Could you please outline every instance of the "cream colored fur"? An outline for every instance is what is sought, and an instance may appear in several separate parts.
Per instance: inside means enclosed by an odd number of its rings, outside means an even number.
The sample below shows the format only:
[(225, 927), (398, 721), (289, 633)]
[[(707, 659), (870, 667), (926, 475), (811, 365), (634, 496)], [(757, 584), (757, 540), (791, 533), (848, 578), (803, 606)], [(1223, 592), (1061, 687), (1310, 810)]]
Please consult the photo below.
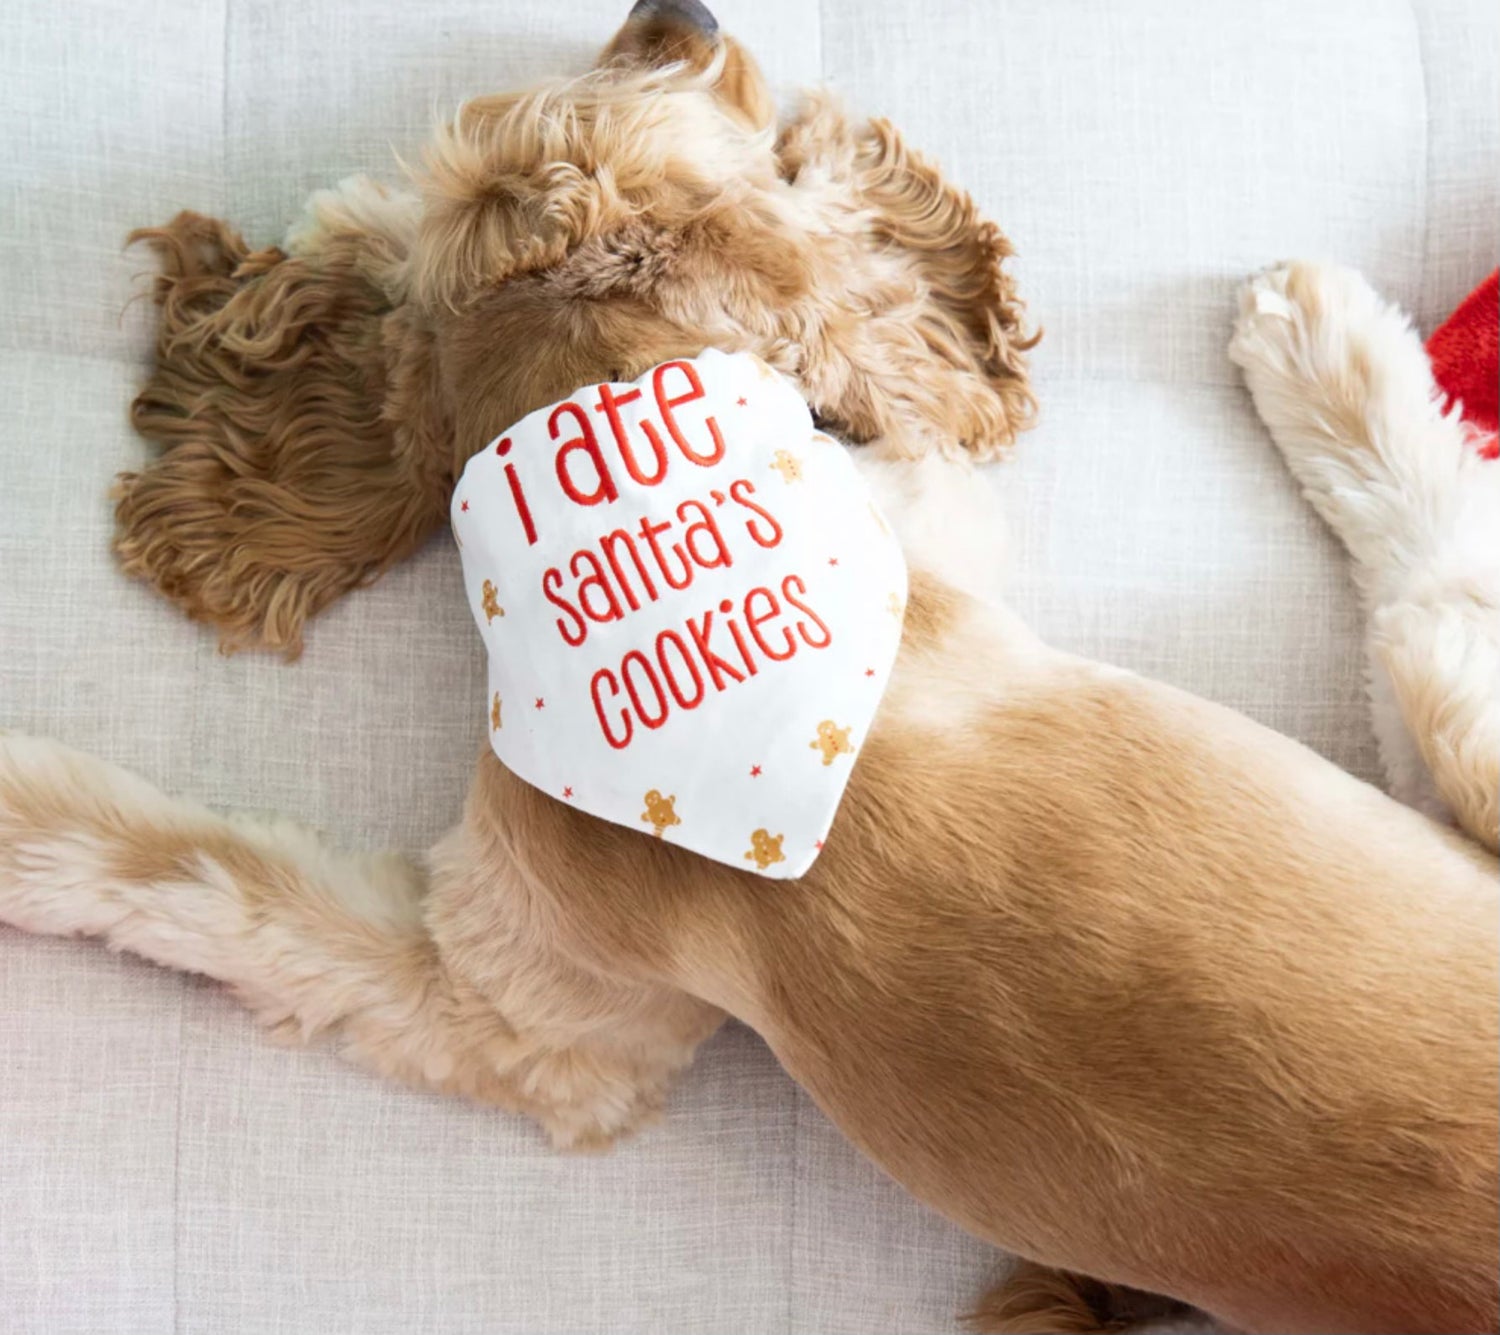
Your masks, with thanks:
[(343, 243), (356, 242), (361, 272), (393, 302), (404, 300), (409, 279), (409, 261), (421, 219), (421, 199), (414, 190), (394, 188), (363, 175), (344, 178), (335, 188), (316, 191), (307, 201), (302, 215), (288, 230), (283, 247), (290, 257), (317, 261)]
[(1231, 354), (1243, 370), (1259, 411), (1307, 497), (1349, 549), (1368, 616), (1367, 644), (1375, 726), (1391, 792), (1432, 815), (1451, 816), (1492, 850), (1500, 837), (1500, 470), (1478, 456), (1457, 411), (1443, 412), (1423, 345), (1403, 314), (1382, 301), (1356, 272), (1333, 266), (1298, 263), (1267, 270), (1244, 288)]
[[(1030, 407), (1002, 237), (885, 126), (857, 130), (821, 104), (771, 138), (764, 84), (739, 47), (681, 26), (682, 4), (639, 7), (608, 51), (626, 67), (532, 101), (500, 98), (471, 108), (434, 149), (415, 236), (405, 206), (358, 186), (316, 203), (294, 259), (269, 253), (198, 273), (183, 239), (232, 237), (201, 218), (165, 228), (164, 321), (181, 316), (180, 286), (205, 295), (198, 344), (163, 344), (172, 371), (198, 377), (262, 345), (315, 387), (328, 368), (298, 361), (295, 329), (272, 346), (258, 324), (281, 291), (336, 321), (328, 280), (355, 286), (408, 375), (384, 403), (398, 431), (379, 483), (442, 501), (431, 469), (553, 396), (616, 369), (623, 349), (655, 361), (718, 340), (763, 352), (861, 447), (855, 454), (890, 506), (913, 573), (901, 652), (824, 852), (803, 880), (772, 883), (577, 812), (519, 782), (483, 751), (461, 821), (418, 870), (401, 860), (336, 855), (293, 826), (221, 819), (49, 741), (0, 736), (0, 921), (34, 932), (86, 935), (225, 982), (283, 1033), (332, 1036), (354, 1060), (391, 1076), (531, 1113), (561, 1146), (602, 1146), (653, 1116), (677, 1071), (728, 1013), (748, 1022), (852, 1141), (933, 1207), (1029, 1263), (978, 1307), (987, 1329), (1075, 1331), (1107, 1323), (1120, 1286), (1173, 1295), (1248, 1331), (1490, 1331), (1496, 1329), (1499, 896), (1493, 857), (1294, 743), (1209, 702), (1048, 648), (992, 597), (995, 521), (960, 457), (999, 446)], [(275, 578), (317, 560), (316, 531), (297, 522), (319, 479), (291, 474), (284, 562), (256, 552), (266, 583), (246, 599), (192, 585), (204, 566), (237, 560), (210, 523), (217, 478), (166, 475), (158, 496), (198, 507), (190, 562), (165, 510), (132, 513), (129, 551), (151, 551), (159, 584), (233, 635), (289, 645), (309, 613), (367, 569), (361, 548), (302, 587)], [(372, 503), (368, 473), (339, 455), (328, 467), (359, 504)], [(169, 440), (178, 407), (161, 388), (150, 420)], [(639, 74), (664, 49), (698, 74)], [(298, 445), (294, 432), (264, 466), (286, 479)], [(360, 324), (330, 356), (383, 346)], [(552, 337), (506, 342), (505, 331), (540, 327)]]

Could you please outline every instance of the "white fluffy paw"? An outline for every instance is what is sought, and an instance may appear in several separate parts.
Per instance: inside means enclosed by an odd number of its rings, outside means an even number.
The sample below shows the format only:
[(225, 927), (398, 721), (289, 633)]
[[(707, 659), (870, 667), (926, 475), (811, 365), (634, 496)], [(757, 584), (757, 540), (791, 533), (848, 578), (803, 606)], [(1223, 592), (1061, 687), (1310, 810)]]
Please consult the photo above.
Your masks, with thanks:
[(46, 740), (6, 731), (0, 733), (0, 924), (40, 933), (65, 933), (73, 929), (58, 913), (53, 887), (59, 882), (58, 865), (67, 861), (66, 832), (58, 831), (66, 816), (67, 792), (59, 788), (59, 776), (66, 772), (72, 753)]
[(126, 910), (121, 885), (132, 853), (137, 854), (155, 827), (152, 819), (168, 809), (167, 799), (137, 776), (49, 739), (11, 733), (0, 735), (0, 922), (39, 934), (103, 934)]
[(1433, 541), (1432, 518), (1448, 511), (1465, 451), (1462, 427), (1439, 411), (1430, 367), (1422, 342), (1402, 312), (1382, 300), (1358, 272), (1339, 266), (1296, 261), (1271, 267), (1244, 284), (1229, 355), (1241, 367), (1258, 411), (1304, 493), (1365, 570), (1408, 564)]
[(1358, 412), (1375, 387), (1374, 378), (1393, 369), (1388, 363), (1409, 361), (1415, 353), (1423, 401), (1430, 392), (1430, 376), (1420, 343), (1399, 311), (1383, 303), (1368, 282), (1355, 270), (1335, 265), (1299, 261), (1274, 265), (1251, 278), (1239, 290), (1239, 311), (1229, 349), (1232, 360), (1241, 367), (1263, 417), (1285, 450), (1278, 423), (1310, 408), (1336, 406)]
[(1239, 290), (1240, 317), (1236, 330), (1236, 341), (1255, 333), (1257, 323), (1262, 319), (1289, 321), (1307, 328), (1326, 318), (1341, 322), (1379, 310), (1384, 306), (1375, 291), (1359, 272), (1348, 267), (1314, 261), (1291, 261), (1272, 264), (1247, 280)]

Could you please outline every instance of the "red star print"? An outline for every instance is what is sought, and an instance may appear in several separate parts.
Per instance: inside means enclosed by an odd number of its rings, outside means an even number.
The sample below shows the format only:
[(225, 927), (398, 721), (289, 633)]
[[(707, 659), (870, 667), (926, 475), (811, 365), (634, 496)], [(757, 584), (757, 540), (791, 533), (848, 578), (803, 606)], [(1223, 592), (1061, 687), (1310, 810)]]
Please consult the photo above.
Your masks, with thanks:
[(742, 407), (747, 406), (747, 400), (744, 396), (737, 399), (737, 405)]
[(537, 697), (535, 701), (534, 708), (541, 711), (545, 706), (545, 702), (543, 697)]
[(829, 558), (828, 563), (830, 566), (835, 567), (839, 565), (839, 559), (835, 557), (833, 558)]
[(816, 849), (821, 850), (824, 846), (824, 841), (820, 839), (816, 841), (815, 846)]
[(461, 512), (468, 512), (469, 508), (469, 503), (466, 499), (461, 502)]
[(752, 777), (759, 777), (762, 772), (762, 766), (758, 765), (751, 766), (750, 775)]
[(875, 676), (875, 670), (872, 668), (867, 668), (864, 674), (867, 678)]
[(566, 799), (572, 799), (574, 791), (571, 786), (566, 786), (563, 790), (563, 797)]

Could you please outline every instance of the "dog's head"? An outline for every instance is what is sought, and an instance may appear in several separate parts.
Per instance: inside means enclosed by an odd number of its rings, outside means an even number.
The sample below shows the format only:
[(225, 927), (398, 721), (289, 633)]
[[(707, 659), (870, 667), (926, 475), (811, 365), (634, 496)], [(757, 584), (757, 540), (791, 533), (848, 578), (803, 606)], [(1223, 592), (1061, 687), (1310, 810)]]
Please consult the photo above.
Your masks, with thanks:
[(1019, 307), (1001, 263), (1011, 251), (998, 230), (882, 123), (851, 124), (828, 102), (815, 99), (778, 132), (773, 99), (754, 61), (697, 0), (640, 0), (588, 75), (526, 92), (475, 99), (439, 132), (425, 165), (423, 218), (411, 270), (411, 292), (436, 328), (458, 434), (456, 463), (520, 416), (591, 381), (629, 379), (659, 361), (715, 348), (754, 351), (798, 381), (813, 408), (849, 438), (912, 455), (937, 447), (986, 454), (1003, 448), (1032, 416)]
[(817, 96), (782, 125), (757, 65), (696, 0), (641, 0), (588, 75), (528, 92), (473, 100), (434, 139), (416, 202), (360, 181), (314, 199), (293, 250), (251, 253), (227, 226), (188, 213), (144, 234), (162, 253), (157, 373), (135, 404), (137, 428), (171, 449), (120, 489), (118, 550), (125, 564), (221, 631), (225, 645), (266, 644), (297, 653), (306, 617), (409, 554), (445, 518), (448, 493), (470, 455), (526, 414), (595, 381), (632, 379), (652, 364), (712, 348), (754, 352), (791, 377), (830, 429), (898, 455), (999, 452), (1033, 416), (1020, 311), (1004, 262), (1011, 249), (998, 230), (883, 122), (854, 122)]

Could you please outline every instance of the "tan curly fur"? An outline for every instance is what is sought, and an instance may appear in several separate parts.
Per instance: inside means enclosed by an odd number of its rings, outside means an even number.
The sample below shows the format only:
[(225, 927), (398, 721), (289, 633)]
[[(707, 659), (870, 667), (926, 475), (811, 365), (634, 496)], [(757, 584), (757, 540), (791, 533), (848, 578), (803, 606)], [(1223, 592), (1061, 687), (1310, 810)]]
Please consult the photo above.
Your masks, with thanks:
[(366, 252), (385, 238), (360, 236), (334, 240), (314, 258), (290, 256), (275, 247), (254, 252), (225, 224), (186, 212), (165, 226), (133, 233), (157, 253), (161, 269), (153, 290), (159, 313), (155, 370), (132, 406), (132, 424), (163, 452), (141, 472), (122, 474), (115, 489), (118, 557), (126, 571), (146, 578), (191, 616), (215, 625), (226, 649), (257, 645), (299, 654), (305, 620), (345, 591), (374, 579), (416, 549), (446, 515), (452, 432), (443, 415), (429, 336), (410, 307), (399, 305), (370, 278)]
[(1093, 1332), (1111, 1332), (1126, 1329), (1126, 1322), (1111, 1315), (1111, 1288), (1082, 1276), (1049, 1269), (1024, 1260), (1013, 1266), (1003, 1282), (964, 1318), (969, 1329), (988, 1335), (1034, 1335), (1038, 1330), (1053, 1335), (1088, 1335)]
[(768, 881), (553, 802), (482, 753), (462, 819), (425, 864), (338, 854), (289, 824), (224, 820), (52, 743), (0, 736), (0, 920), (32, 931), (83, 934), (228, 983), (270, 1025), (335, 1038), (353, 1058), (390, 1076), (532, 1113), (561, 1146), (602, 1146), (654, 1116), (674, 1075), (728, 1013), (751, 1025), (847, 1136), (918, 1196), (995, 1245), (1028, 1259), (975, 1314), (985, 1329), (1055, 1331), (1113, 1328), (1126, 1286), (1191, 1301), (1245, 1331), (1495, 1331), (1500, 1092), (1495, 859), (1283, 738), (1206, 701), (1048, 649), (1009, 613), (980, 597), (942, 541), (979, 496), (958, 459), (997, 453), (1032, 416), (1023, 327), (999, 232), (885, 125), (856, 123), (819, 98), (777, 131), (761, 76), (744, 50), (685, 21), (686, 0), (640, 5), (587, 78), (469, 104), (435, 138), (413, 196), (354, 181), (317, 199), (283, 251), (250, 252), (222, 225), (186, 215), (149, 236), (163, 257), (159, 361), (135, 417), (164, 453), (120, 488), (121, 559), (235, 644), (295, 649), (310, 614), (410, 551), (441, 518), (455, 468), (503, 427), (574, 388), (711, 346), (753, 350), (792, 377), (821, 416), (849, 439), (905, 546), (913, 575), (900, 655), (823, 853), (800, 881)]
[[(598, 360), (601, 340), (621, 343), (619, 358), (648, 366), (652, 347), (750, 349), (801, 380), (820, 415), (850, 438), (914, 457), (936, 447), (990, 457), (1034, 419), (1020, 303), (1002, 266), (1011, 249), (996, 227), (883, 123), (853, 124), (826, 99), (815, 98), (776, 135), (765, 86), (749, 57), (730, 40), (668, 68), (633, 64), (619, 40), (593, 75), (524, 93), (475, 99), (435, 135), (418, 182), (423, 207), (339, 217), (337, 197), (315, 200), (299, 254), (249, 250), (228, 226), (190, 214), (136, 234), (159, 254), (157, 368), (133, 409), (136, 428), (165, 453), (117, 488), (118, 552), (125, 567), (219, 630), (223, 644), (300, 651), (305, 621), (342, 592), (374, 578), (412, 552), (441, 521), (448, 491), (476, 437), (450, 414), (433, 365), (434, 332), (477, 303), (501, 302), (493, 323), (560, 326), (561, 348), (543, 369), (528, 361), (485, 383), (486, 420), (505, 425)], [(634, 316), (650, 307), (653, 331)]]

